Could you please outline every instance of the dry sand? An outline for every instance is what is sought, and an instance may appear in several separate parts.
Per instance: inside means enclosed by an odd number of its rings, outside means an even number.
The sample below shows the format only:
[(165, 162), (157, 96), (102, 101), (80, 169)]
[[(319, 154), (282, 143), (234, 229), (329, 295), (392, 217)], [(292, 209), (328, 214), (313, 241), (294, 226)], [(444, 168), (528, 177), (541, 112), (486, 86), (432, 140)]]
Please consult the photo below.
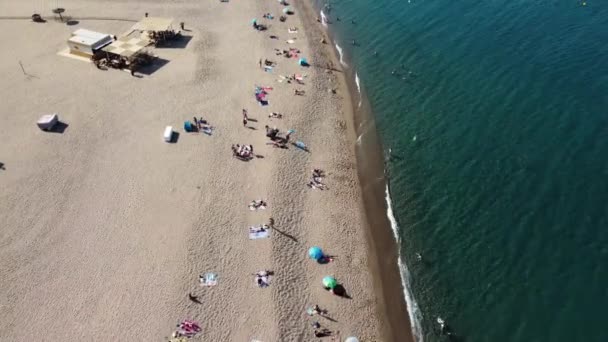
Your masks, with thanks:
[[(6, 169), (0, 171), (0, 341), (164, 341), (181, 318), (199, 321), (203, 329), (195, 341), (314, 341), (306, 307), (318, 303), (337, 322), (315, 317), (322, 325), (345, 336), (356, 335), (363, 341), (382, 341), (386, 324), (378, 309), (380, 303), (368, 265), (368, 245), (353, 152), (350, 102), (342, 77), (318, 67), (300, 68), (295, 60), (273, 55), (273, 48), (287, 48), (286, 39), (296, 37), (296, 45), (313, 64), (323, 66), (334, 57), (329, 49), (317, 47), (318, 31), (304, 35), (299, 11), (283, 23), (261, 19), (263, 12), (278, 16), (282, 8), (276, 1), (169, 1), (61, 1), (79, 25), (69, 26), (51, 21), (40, 25), (27, 20), (0, 20), (0, 91), (4, 100), (0, 120), (0, 161)], [(91, 64), (59, 56), (71, 31), (83, 28), (120, 35), (134, 23), (126, 21), (78, 19), (90, 17), (140, 20), (144, 12), (185, 22), (191, 38), (185, 47), (152, 50), (168, 63), (141, 79), (116, 70), (100, 71)], [(279, 150), (265, 144), (265, 124), (298, 131), (293, 137), (308, 144), (311, 154), (297, 149)], [(49, 13), (52, 6), (29, 2), (0, 3), (4, 16), (28, 16), (34, 12)], [(68, 126), (62, 134), (42, 132), (34, 126), (38, 116), (55, 111)], [(270, 216), (277, 221), (271, 239), (251, 241), (247, 236), (247, 226), (267, 222)], [(206, 118), (216, 129), (213, 136), (183, 132), (182, 124), (194, 116)], [(345, 287), (353, 299), (337, 298), (321, 288), (321, 277), (333, 274)], [(230, 156), (232, 143), (251, 144), (262, 157), (245, 163)], [(327, 170), (328, 191), (311, 190), (305, 185), (314, 166)], [(321, 266), (306, 258), (307, 248), (317, 244), (336, 257), (335, 262)], [(268, 268), (276, 273), (269, 288), (258, 289), (251, 273)], [(254, 85), (272, 86), (267, 107), (260, 107), (254, 100)], [(307, 73), (304, 87), (277, 82), (278, 74)], [(211, 289), (198, 286), (198, 274), (210, 271), (219, 274), (219, 284)], [(180, 134), (176, 144), (162, 142), (164, 126), (173, 125)], [(247, 204), (255, 198), (266, 198), (270, 208), (256, 212), (248, 211)], [(262, 72), (257, 63), (261, 57), (279, 62), (273, 73)], [(255, 32), (249, 24), (253, 16), (272, 27), (266, 32)], [(251, 130), (241, 125), (241, 108), (249, 110)], [(270, 111), (282, 112), (285, 118), (268, 120)], [(202, 305), (188, 300), (189, 291), (198, 296)], [(287, 27), (298, 26), (299, 34), (287, 34)], [(305, 96), (293, 96), (294, 88), (306, 90)], [(268, 39), (269, 34), (279, 35), (279, 40)]]

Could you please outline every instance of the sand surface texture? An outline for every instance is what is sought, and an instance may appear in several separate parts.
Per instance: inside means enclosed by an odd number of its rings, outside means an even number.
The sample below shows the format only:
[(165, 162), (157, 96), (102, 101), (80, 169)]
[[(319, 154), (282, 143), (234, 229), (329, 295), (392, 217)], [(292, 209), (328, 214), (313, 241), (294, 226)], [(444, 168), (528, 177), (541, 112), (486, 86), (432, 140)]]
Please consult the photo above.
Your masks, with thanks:
[[(3, 98), (0, 119), (0, 215), (0, 341), (166, 341), (182, 318), (198, 321), (203, 329), (193, 341), (313, 341), (313, 320), (343, 337), (357, 335), (364, 341), (379, 341), (383, 322), (376, 315), (377, 302), (367, 262), (367, 243), (348, 121), (350, 110), (342, 79), (316, 66), (325, 66), (331, 56), (304, 34), (299, 11), (284, 23), (261, 18), (267, 11), (278, 17), (283, 7), (275, 1), (61, 1), (61, 5), (79, 24), (70, 26), (50, 20), (42, 25), (26, 20), (0, 20), (0, 91)], [(58, 55), (72, 30), (82, 28), (119, 35), (131, 28), (133, 21), (87, 19), (94, 18), (141, 19), (146, 11), (152, 16), (171, 17), (186, 23), (186, 39), (172, 47), (151, 49), (165, 64), (137, 77), (116, 70), (100, 71), (91, 64)], [(297, 130), (293, 137), (309, 145), (310, 153), (294, 148), (278, 149), (266, 144), (264, 125)], [(4, 16), (30, 16), (33, 12), (49, 13), (55, 3), (2, 1), (0, 9)], [(43, 132), (34, 125), (39, 115), (56, 111), (67, 126), (62, 133)], [(183, 121), (202, 116), (216, 128), (213, 135), (183, 132)], [(321, 288), (321, 278), (332, 274), (343, 284), (352, 299), (338, 298)], [(274, 48), (297, 47), (315, 66), (303, 69), (292, 59), (274, 55)], [(269, 239), (248, 240), (249, 225), (267, 223), (271, 216), (277, 221)], [(259, 157), (246, 163), (232, 157), (230, 145), (251, 143)], [(328, 191), (310, 190), (306, 185), (314, 166), (326, 170)], [(337, 258), (331, 263), (322, 266), (307, 258), (307, 248), (316, 244)], [(275, 271), (268, 288), (258, 288), (252, 274), (263, 269)], [(259, 106), (254, 99), (255, 85), (271, 87), (268, 106)], [(306, 73), (305, 86), (277, 82), (279, 75)], [(305, 309), (315, 303), (328, 310), (332, 320), (306, 316)], [(218, 273), (218, 286), (206, 288), (199, 286), (198, 275), (207, 272)], [(163, 143), (162, 132), (170, 124), (180, 133), (176, 143)], [(268, 209), (251, 212), (246, 205), (258, 197), (268, 200)], [(278, 62), (272, 73), (263, 72), (258, 65), (260, 57)], [(271, 28), (265, 32), (254, 32), (249, 21), (254, 17)], [(249, 110), (249, 129), (242, 126), (241, 109)], [(283, 120), (267, 118), (271, 111), (284, 113)], [(288, 34), (287, 27), (298, 26), (298, 34)], [(306, 90), (305, 96), (294, 96), (294, 89)], [(190, 301), (187, 293), (197, 296), (201, 304)], [(336, 95), (327, 91), (337, 87)]]

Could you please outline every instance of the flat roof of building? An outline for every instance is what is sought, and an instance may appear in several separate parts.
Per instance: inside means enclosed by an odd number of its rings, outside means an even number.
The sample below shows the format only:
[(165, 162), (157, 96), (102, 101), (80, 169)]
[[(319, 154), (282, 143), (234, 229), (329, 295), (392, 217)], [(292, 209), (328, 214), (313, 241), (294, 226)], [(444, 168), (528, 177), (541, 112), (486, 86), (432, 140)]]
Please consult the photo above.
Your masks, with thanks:
[(134, 30), (147, 31), (165, 31), (170, 29), (173, 22), (173, 18), (151, 17), (146, 17), (148, 18), (143, 18), (140, 22), (136, 23), (133, 27)]
[(69, 39), (69, 41), (82, 44), (89, 46), (93, 46), (100, 42), (105, 41), (112, 38), (109, 34), (101, 33), (84, 29), (78, 29), (72, 33), (72, 35)]

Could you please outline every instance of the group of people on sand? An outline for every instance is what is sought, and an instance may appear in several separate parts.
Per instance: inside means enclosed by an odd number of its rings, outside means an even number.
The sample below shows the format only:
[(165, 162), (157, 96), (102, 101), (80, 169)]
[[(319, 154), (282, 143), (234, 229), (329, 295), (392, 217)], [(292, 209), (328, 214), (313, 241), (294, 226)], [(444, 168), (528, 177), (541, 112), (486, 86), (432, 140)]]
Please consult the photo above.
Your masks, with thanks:
[(312, 189), (317, 190), (326, 190), (327, 186), (322, 182), (323, 178), (325, 178), (325, 173), (323, 170), (315, 168), (314, 170), (313, 168), (312, 176), (310, 180), (307, 185)]
[(269, 144), (273, 146), (274, 147), (283, 148), (287, 148), (287, 144), (289, 143), (291, 134), (295, 131), (291, 130), (287, 131), (287, 132), (283, 138), (280, 134), (280, 130), (275, 127), (272, 128), (267, 125), (265, 127), (266, 131), (266, 135), (270, 140)]
[(286, 50), (284, 49), (279, 49), (275, 48), (275, 55), (280, 56), (282, 55), (283, 56), (286, 58), (297, 58), (301, 52), (299, 49), (295, 48), (290, 48)]
[(253, 158), (254, 154), (253, 147), (252, 145), (240, 145), (238, 144), (234, 145), (233, 143), (232, 148), (233, 156), (239, 159), (245, 160), (249, 160)]
[(201, 327), (196, 322), (189, 320), (185, 320), (181, 322), (176, 326), (177, 330), (171, 335), (175, 338), (182, 337), (190, 338), (202, 331)]
[(278, 119), (282, 119), (283, 118), (283, 114), (276, 112), (272, 112), (267, 116), (272, 119), (274, 118)]
[(272, 271), (266, 270), (263, 270), (259, 271), (254, 274), (255, 278), (255, 283), (256, 283), (258, 287), (263, 288), (268, 287), (270, 284), (270, 277), (273, 273)]
[[(334, 335), (332, 331), (326, 328), (322, 327), (318, 321), (312, 321), (313, 332), (314, 336), (319, 338), (324, 337), (332, 336)], [(314, 305), (306, 310), (307, 314), (312, 317), (316, 316), (320, 316), (326, 318), (328, 314), (328, 309), (321, 309), (318, 305)]]
[(195, 115), (193, 118), (193, 122), (195, 126), (198, 130), (203, 132), (209, 134), (213, 131), (213, 126), (212, 126), (205, 120), (201, 117), (199, 120)]

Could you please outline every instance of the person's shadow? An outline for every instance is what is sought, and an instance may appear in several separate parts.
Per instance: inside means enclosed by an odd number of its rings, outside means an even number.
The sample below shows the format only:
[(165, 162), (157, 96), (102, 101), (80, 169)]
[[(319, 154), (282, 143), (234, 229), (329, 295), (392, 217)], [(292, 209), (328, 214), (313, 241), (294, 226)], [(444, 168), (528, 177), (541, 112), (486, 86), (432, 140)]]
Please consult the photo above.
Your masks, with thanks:
[(190, 293), (189, 292), (188, 296), (190, 300), (191, 301), (198, 304), (202, 304), (202, 303), (198, 298), (198, 297), (193, 295)]
[(282, 235), (297, 243), (298, 242), (297, 238), (296, 238), (292, 235), (280, 230), (273, 225), (272, 229), (273, 229)]

